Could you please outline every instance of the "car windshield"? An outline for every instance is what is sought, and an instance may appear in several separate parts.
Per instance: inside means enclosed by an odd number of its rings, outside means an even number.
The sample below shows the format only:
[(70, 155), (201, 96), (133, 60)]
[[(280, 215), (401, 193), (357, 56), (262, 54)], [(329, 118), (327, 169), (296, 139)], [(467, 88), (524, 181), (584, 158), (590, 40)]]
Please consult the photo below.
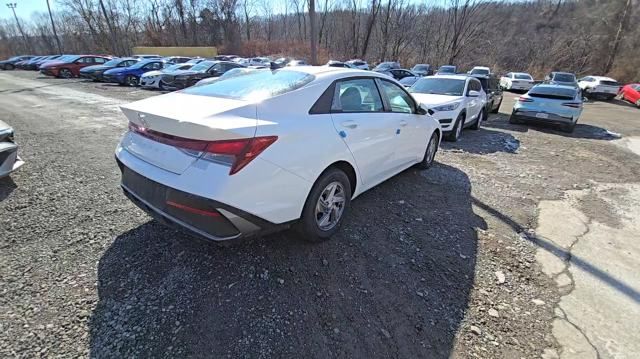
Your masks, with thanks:
[(429, 66), (427, 65), (415, 65), (412, 70), (415, 71), (425, 71), (429, 69)]
[(380, 70), (389, 69), (394, 67), (394, 63), (392, 62), (382, 62), (384, 63), (380, 63), (374, 70)]
[(439, 68), (438, 72), (443, 73), (455, 73), (455, 67), (453, 66), (443, 66)]
[(620, 84), (618, 82), (609, 80), (602, 80), (601, 79), (600, 84), (604, 85), (613, 86), (620, 86)]
[(471, 72), (471, 74), (487, 75), (490, 74), (490, 71), (486, 69), (473, 69)]
[(532, 80), (532, 77), (528, 74), (515, 74), (514, 77), (516, 79), (528, 80)]
[(302, 72), (287, 70), (279, 70), (277, 71), (255, 71), (242, 76), (236, 76), (223, 81), (219, 81), (214, 83), (183, 90), (184, 93), (203, 96), (221, 97), (246, 100), (251, 101), (257, 101), (286, 93), (297, 89), (307, 84), (315, 79), (315, 76)]
[(168, 71), (185, 70), (189, 69), (191, 67), (189, 63), (189, 65), (182, 63), (180, 64), (175, 64), (168, 67), (164, 69), (164, 71)]
[(561, 87), (547, 86), (534, 86), (527, 94), (532, 97), (546, 98), (553, 99), (570, 100), (575, 98), (576, 94), (576, 90), (572, 88)]
[(120, 59), (118, 58), (107, 61), (107, 62), (104, 63), (104, 66), (115, 67), (122, 62), (127, 60)]
[(412, 93), (435, 94), (453, 96), (462, 96), (465, 85), (465, 80), (461, 79), (455, 79), (437, 78), (423, 78), (417, 81), (409, 90)]
[(554, 81), (565, 82), (574, 82), (576, 81), (575, 76), (576, 75), (564, 73), (556, 73), (553, 78)]
[(205, 72), (216, 63), (213, 61), (203, 61), (199, 63), (191, 68), (192, 71), (201, 72)]
[(418, 79), (418, 77), (410, 76), (406, 77), (405, 77), (398, 81), (405, 86), (410, 86), (414, 84)]

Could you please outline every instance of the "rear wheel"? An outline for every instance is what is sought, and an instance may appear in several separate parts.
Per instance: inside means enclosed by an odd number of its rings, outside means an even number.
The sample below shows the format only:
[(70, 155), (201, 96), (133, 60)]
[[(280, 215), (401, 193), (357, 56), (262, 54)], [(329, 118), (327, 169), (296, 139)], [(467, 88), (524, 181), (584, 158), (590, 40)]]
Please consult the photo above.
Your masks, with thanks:
[(66, 79), (71, 78), (73, 77), (73, 73), (68, 69), (66, 68), (64, 68), (59, 71), (59, 76)]
[(11, 70), (15, 69), (15, 66), (12, 64), (8, 64), (4, 66), (4, 69), (7, 70)]
[(438, 147), (439, 141), (439, 134), (436, 132), (434, 132), (431, 137), (428, 143), (426, 148), (424, 157), (422, 161), (416, 165), (417, 168), (422, 169), (427, 169), (431, 167), (433, 163)]
[(448, 141), (454, 142), (458, 141), (461, 136), (463, 127), (464, 117), (463, 115), (459, 115), (451, 132), (447, 134), (448, 135), (444, 138)]
[(296, 229), (301, 238), (307, 241), (314, 242), (320, 242), (328, 239), (337, 232), (340, 226), (350, 204), (352, 194), (350, 182), (348, 177), (343, 171), (336, 168), (331, 168), (323, 173), (313, 186), (304, 206), (300, 221), (296, 224)]
[(137, 76), (132, 75), (128, 75), (125, 80), (126, 85), (133, 87), (137, 86), (139, 82), (139, 80)]

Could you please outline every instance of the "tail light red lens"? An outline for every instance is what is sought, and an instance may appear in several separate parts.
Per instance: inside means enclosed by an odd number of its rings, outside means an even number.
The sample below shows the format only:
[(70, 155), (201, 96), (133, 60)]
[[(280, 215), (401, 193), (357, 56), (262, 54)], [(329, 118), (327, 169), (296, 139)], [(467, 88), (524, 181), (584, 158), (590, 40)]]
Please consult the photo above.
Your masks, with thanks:
[(190, 139), (167, 134), (142, 127), (129, 121), (129, 129), (133, 132), (157, 142), (191, 151), (195, 151), (200, 158), (213, 162), (231, 166), (230, 175), (237, 173), (277, 140), (278, 136), (267, 136), (239, 139), (212, 141)]
[(520, 102), (533, 102), (533, 99), (526, 97), (519, 97), (518, 100)]
[(580, 103), (575, 103), (571, 102), (569, 103), (564, 103), (561, 105), (574, 108), (580, 108), (582, 104)]

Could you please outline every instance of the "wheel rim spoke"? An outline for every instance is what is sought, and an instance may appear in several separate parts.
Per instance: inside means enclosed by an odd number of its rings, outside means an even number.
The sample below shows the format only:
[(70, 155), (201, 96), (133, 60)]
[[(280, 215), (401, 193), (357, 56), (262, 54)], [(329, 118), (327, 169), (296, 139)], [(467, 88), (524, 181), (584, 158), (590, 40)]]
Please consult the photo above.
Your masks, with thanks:
[(339, 222), (344, 208), (344, 204), (346, 200), (343, 185), (337, 181), (331, 183), (325, 187), (318, 199), (316, 206), (316, 224), (323, 230), (329, 230), (336, 226)]

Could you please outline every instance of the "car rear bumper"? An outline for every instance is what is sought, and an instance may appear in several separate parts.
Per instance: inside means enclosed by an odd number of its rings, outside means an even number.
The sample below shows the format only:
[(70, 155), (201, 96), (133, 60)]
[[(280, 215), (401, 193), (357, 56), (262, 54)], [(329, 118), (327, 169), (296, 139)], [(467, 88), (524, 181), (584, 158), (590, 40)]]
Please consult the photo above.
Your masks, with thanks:
[(166, 225), (183, 229), (196, 236), (215, 241), (222, 241), (268, 233), (287, 228), (289, 224), (275, 224), (238, 209), (214, 200), (189, 193), (156, 182), (137, 173), (126, 166), (116, 157), (117, 162), (122, 174), (121, 186), (126, 196), (135, 204), (155, 219)]
[(526, 111), (518, 110), (514, 110), (511, 116), (521, 121), (530, 122), (541, 123), (554, 124), (565, 125), (573, 123), (574, 121), (573, 117), (567, 117), (553, 113), (549, 113), (545, 112), (546, 118), (542, 118), (539, 114), (542, 112), (524, 110)]
[(606, 90), (594, 88), (588, 88), (584, 89), (585, 93), (591, 96), (600, 97), (614, 97), (617, 95), (618, 91), (613, 89), (610, 90)]

